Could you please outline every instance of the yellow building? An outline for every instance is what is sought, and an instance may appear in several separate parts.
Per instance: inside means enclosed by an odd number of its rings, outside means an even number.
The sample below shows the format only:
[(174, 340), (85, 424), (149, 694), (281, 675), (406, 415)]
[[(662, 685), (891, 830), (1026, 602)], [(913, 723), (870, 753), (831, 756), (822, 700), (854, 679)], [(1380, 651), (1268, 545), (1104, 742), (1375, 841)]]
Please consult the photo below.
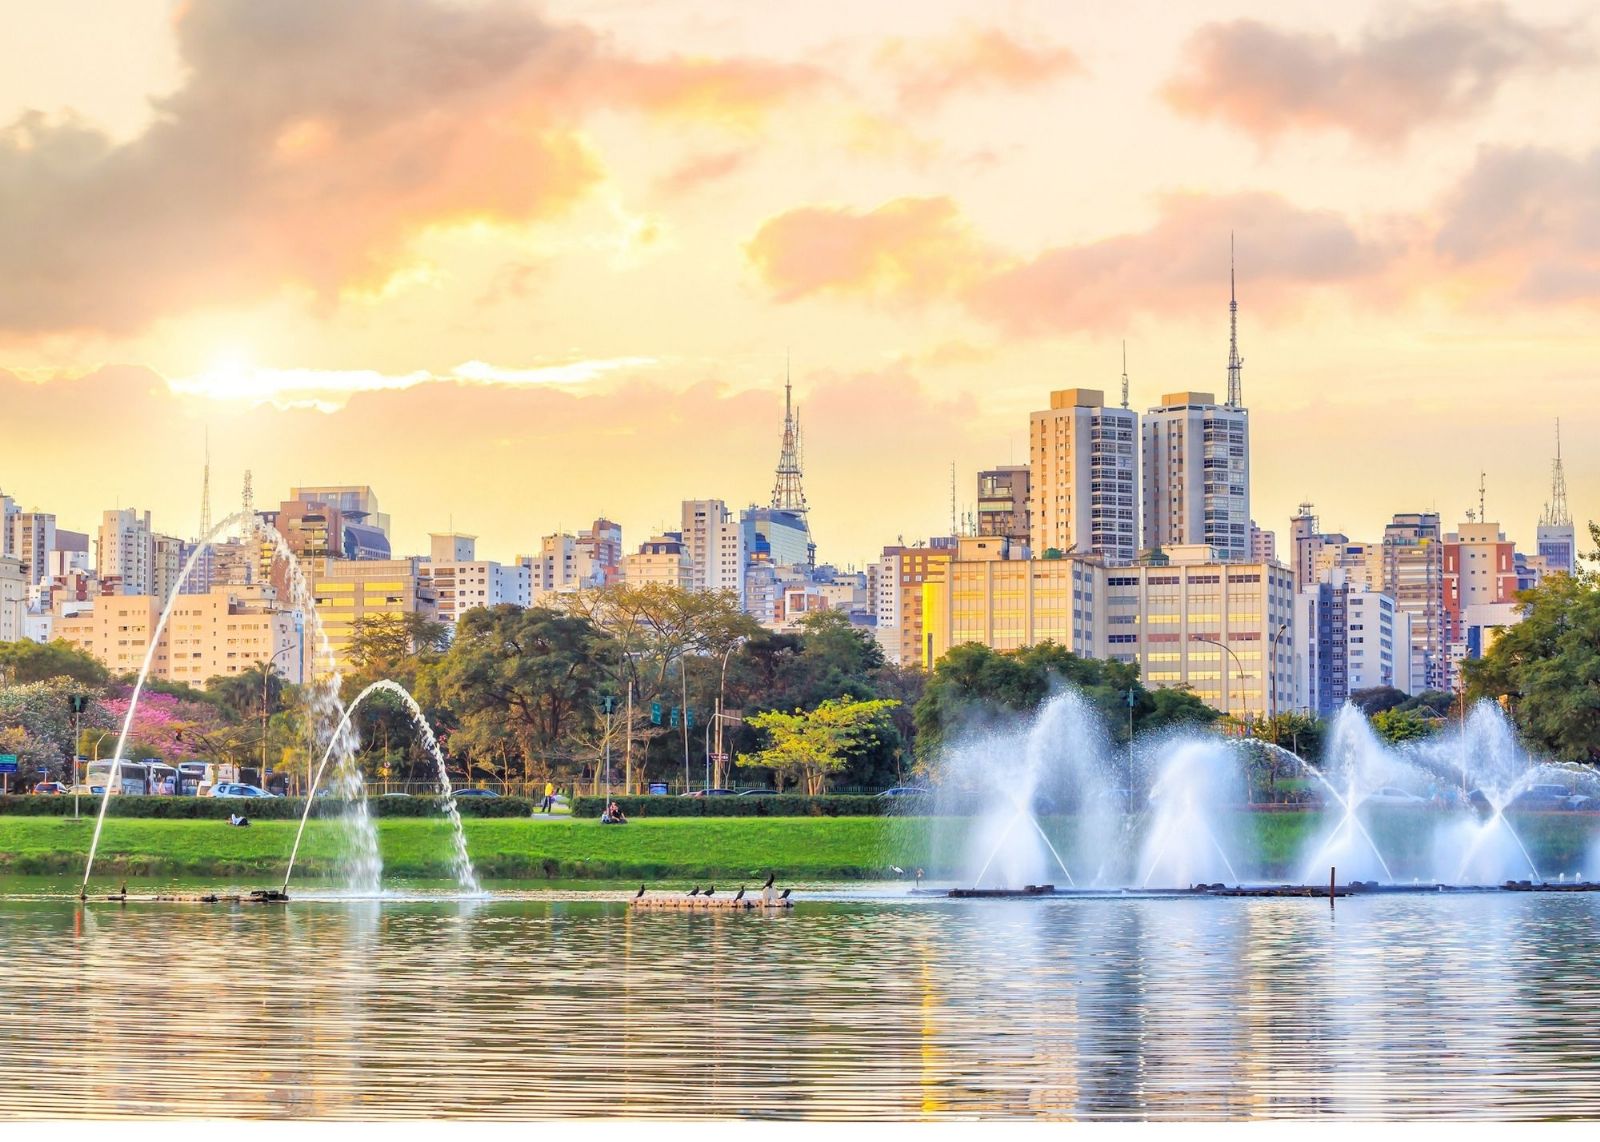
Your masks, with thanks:
[[(339, 671), (348, 672), (352, 665), (347, 656), (355, 622), (363, 617), (417, 613), (432, 619), (436, 612), (435, 596), (419, 575), (419, 559), (377, 560), (348, 560), (315, 557), (302, 563), (309, 589)], [(308, 624), (307, 639), (313, 637)]]
[[(266, 661), (289, 681), (301, 681), (308, 663), (303, 652), (297, 615), (279, 608), (268, 590), (219, 587), (206, 594), (180, 594), (151, 659), (151, 676), (201, 687), (210, 677), (241, 674)], [(132, 596), (113, 595), (96, 598), (92, 609), (56, 618), (52, 633), (101, 661), (114, 676), (141, 670), (166, 599), (148, 595)]]

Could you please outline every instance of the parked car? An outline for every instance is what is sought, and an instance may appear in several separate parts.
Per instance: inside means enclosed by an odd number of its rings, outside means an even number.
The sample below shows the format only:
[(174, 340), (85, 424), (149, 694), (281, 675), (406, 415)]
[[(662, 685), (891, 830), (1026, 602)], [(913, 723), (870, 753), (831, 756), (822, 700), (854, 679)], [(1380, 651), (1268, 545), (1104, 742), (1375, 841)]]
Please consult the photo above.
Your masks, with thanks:
[(381, 798), (406, 799), (411, 799), (411, 794), (404, 792), (388, 792), (381, 794)]
[(67, 786), (57, 781), (47, 781), (36, 783), (32, 790), (33, 794), (46, 795), (62, 795), (68, 792)]
[(735, 791), (723, 788), (706, 790), (695, 790), (680, 796), (691, 797), (720, 796), (736, 796)]
[(470, 797), (496, 798), (500, 795), (491, 789), (470, 788), (456, 788), (452, 791), (455, 798)]
[(1396, 787), (1383, 787), (1370, 794), (1363, 800), (1363, 804), (1402, 806), (1419, 806), (1427, 803), (1425, 798)]
[(932, 791), (923, 787), (908, 786), (904, 787), (892, 787), (876, 795), (881, 798), (920, 797), (932, 796)]
[(212, 788), (210, 796), (224, 798), (267, 798), (273, 796), (257, 786), (239, 783), (224, 782), (216, 785)]
[(1568, 800), (1573, 796), (1573, 791), (1568, 787), (1556, 784), (1535, 784), (1520, 792), (1508, 803), (1507, 808), (1525, 811), (1556, 811), (1568, 809)]
[(738, 792), (738, 796), (768, 796), (779, 795), (779, 791), (771, 788), (762, 788), (758, 789), (749, 789)]

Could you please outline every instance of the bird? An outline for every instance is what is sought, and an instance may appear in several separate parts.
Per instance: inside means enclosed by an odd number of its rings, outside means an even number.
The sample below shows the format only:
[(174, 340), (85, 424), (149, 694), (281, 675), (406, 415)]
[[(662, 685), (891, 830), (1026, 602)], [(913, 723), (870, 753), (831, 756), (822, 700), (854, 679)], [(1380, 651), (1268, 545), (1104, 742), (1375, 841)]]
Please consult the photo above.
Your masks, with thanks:
[(769, 875), (763, 886), (764, 889), (772, 888), (775, 880), (775, 873), (769, 873)]
[(125, 880), (120, 886), (119, 893), (122, 897), (126, 897), (127, 893), (127, 884)]
[(692, 897), (698, 896), (700, 893), (698, 886), (693, 886), (687, 895), (687, 896)]
[(745, 885), (741, 887), (733, 898), (735, 902), (742, 900), (745, 895), (746, 889)]
[(903, 876), (905, 874), (905, 870), (896, 865), (890, 865), (891, 869), (895, 874)]
[(789, 898), (793, 888), (787, 888), (782, 891), (778, 899), (786, 900)]
[(646, 886), (642, 884), (641, 885), (634, 899), (643, 898), (646, 892)]
[(714, 886), (709, 886), (702, 895), (709, 898), (716, 892)]

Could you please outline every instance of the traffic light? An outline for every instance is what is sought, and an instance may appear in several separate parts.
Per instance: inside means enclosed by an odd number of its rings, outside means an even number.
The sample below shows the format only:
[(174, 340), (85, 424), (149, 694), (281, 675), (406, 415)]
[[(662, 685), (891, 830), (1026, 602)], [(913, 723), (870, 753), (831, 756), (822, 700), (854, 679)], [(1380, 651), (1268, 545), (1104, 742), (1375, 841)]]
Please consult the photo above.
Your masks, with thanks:
[(679, 714), (680, 712), (678, 707), (672, 707), (670, 711), (670, 724), (671, 728), (677, 728), (679, 724)]
[(75, 693), (69, 696), (70, 706), (72, 714), (81, 714), (86, 710), (89, 699), (87, 695)]
[(694, 729), (694, 719), (692, 709), (686, 709), (684, 713), (685, 719), (685, 729)]
[(651, 708), (651, 723), (658, 726), (662, 724), (662, 704), (659, 702), (653, 702)]

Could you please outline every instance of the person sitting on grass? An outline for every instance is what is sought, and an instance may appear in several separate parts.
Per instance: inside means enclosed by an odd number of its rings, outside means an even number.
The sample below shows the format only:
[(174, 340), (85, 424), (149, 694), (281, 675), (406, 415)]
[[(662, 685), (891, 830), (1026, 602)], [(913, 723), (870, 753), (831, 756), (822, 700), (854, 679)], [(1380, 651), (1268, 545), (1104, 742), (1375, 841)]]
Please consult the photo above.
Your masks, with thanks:
[(600, 824), (627, 824), (627, 819), (616, 802), (611, 801), (600, 818)]
[(230, 813), (229, 826), (248, 827), (250, 824), (250, 820), (246, 817)]

